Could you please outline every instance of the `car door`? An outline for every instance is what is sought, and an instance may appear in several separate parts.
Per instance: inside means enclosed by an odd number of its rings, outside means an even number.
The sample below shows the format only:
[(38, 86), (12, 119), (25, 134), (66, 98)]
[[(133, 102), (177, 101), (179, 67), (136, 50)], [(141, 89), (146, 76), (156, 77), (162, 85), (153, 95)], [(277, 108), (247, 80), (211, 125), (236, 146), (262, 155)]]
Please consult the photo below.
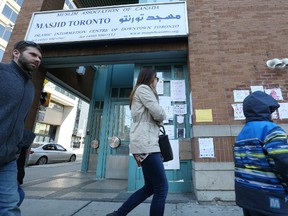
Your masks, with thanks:
[(46, 155), (48, 159), (48, 163), (52, 163), (57, 161), (58, 156), (55, 144), (46, 144), (43, 148), (44, 152), (45, 150), (45, 155)]
[(58, 158), (57, 158), (59, 162), (67, 161), (69, 160), (71, 155), (67, 153), (67, 150), (62, 146), (58, 144), (55, 144), (56, 150), (57, 150)]

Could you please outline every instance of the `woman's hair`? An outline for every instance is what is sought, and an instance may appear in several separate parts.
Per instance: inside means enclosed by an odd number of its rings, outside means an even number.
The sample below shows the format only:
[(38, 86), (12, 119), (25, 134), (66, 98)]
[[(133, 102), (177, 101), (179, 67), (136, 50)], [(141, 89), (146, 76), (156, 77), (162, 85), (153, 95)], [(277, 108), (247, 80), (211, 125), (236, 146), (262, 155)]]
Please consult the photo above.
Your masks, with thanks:
[(153, 81), (156, 75), (156, 71), (154, 69), (150, 68), (143, 68), (140, 72), (138, 76), (136, 84), (130, 95), (130, 110), (132, 105), (134, 95), (137, 88), (142, 84), (146, 85), (150, 87), (150, 85)]

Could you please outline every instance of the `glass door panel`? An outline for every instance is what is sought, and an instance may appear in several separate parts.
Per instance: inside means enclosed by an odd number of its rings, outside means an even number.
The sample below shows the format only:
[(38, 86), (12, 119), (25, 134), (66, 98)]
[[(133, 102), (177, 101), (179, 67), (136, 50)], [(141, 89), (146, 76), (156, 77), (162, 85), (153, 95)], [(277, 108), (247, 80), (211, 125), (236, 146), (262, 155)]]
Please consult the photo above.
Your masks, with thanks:
[(127, 103), (119, 102), (113, 102), (112, 105), (112, 109), (113, 115), (111, 115), (111, 128), (110, 128), (108, 137), (110, 138), (115, 136), (119, 138), (121, 142), (119, 147), (114, 149), (113, 148), (111, 154), (123, 154), (128, 155), (129, 153), (130, 130), (132, 120), (130, 111), (129, 106)]

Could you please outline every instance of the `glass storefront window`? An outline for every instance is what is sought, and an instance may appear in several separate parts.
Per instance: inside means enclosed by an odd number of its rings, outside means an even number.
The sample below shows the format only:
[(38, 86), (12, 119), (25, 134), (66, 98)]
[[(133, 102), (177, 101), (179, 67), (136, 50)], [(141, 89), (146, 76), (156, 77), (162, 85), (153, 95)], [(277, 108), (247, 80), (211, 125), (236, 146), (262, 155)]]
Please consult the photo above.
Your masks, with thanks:
[(37, 134), (41, 134), (44, 135), (48, 134), (49, 130), (49, 127), (50, 125), (38, 123), (37, 122), (35, 128), (34, 132)]
[(184, 79), (183, 65), (175, 65), (174, 68), (174, 78), (177, 79)]
[(40, 123), (36, 123), (35, 127), (34, 132), (36, 135), (35, 141), (38, 142), (53, 142), (55, 138), (57, 126), (51, 125)]
[[(158, 66), (155, 66), (155, 71), (156, 69), (157, 74), (160, 73), (161, 73), (162, 78), (165, 79), (171, 79), (171, 66), (169, 65), (162, 65)], [(158, 74), (157, 76), (159, 76)]]
[(119, 97), (122, 98), (129, 98), (130, 95), (132, 91), (132, 88), (122, 88), (120, 89), (120, 93)]
[(120, 138), (121, 141), (129, 141), (130, 127), (132, 119), (131, 114), (129, 107), (129, 105), (119, 105), (115, 107), (114, 114), (114, 119), (118, 117), (118, 121), (114, 121), (113, 129), (113, 133), (111, 134), (117, 134), (117, 137)]

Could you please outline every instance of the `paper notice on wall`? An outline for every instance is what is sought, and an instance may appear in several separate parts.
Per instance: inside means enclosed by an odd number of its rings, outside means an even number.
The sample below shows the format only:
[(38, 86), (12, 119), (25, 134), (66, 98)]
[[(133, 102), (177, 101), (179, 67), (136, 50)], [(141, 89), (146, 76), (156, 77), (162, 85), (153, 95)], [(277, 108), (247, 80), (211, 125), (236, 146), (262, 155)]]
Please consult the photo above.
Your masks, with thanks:
[(264, 87), (262, 86), (250, 86), (251, 90), (251, 92), (260, 91), (264, 92)]
[(279, 115), (278, 115), (277, 111), (274, 111), (272, 114), (272, 119), (279, 119)]
[(178, 124), (183, 124), (184, 122), (184, 116), (182, 115), (178, 115), (176, 119)]
[[(170, 143), (173, 153), (173, 160), (166, 162), (163, 163), (165, 170), (173, 169), (172, 170), (180, 169), (180, 165), (179, 150), (179, 141), (177, 140), (170, 140), (169, 139)], [(166, 125), (165, 128), (166, 130)]]
[(212, 113), (212, 109), (196, 109), (195, 112), (196, 118), (196, 122), (213, 122)]
[(250, 91), (248, 90), (233, 90), (234, 102), (243, 102), (243, 101), (250, 93)]
[(157, 77), (160, 79), (164, 78), (163, 77), (163, 72), (157, 72)]
[(234, 112), (234, 120), (241, 120), (245, 119), (244, 113), (243, 110), (243, 104), (241, 103), (237, 103), (239, 104), (232, 104), (232, 105)]
[(282, 119), (287, 119), (288, 117), (288, 103), (279, 103), (280, 105), (279, 109), (278, 107), (279, 118)]
[(159, 103), (160, 105), (164, 110), (166, 114), (166, 120), (173, 119), (173, 114), (174, 116), (173, 110), (173, 106), (171, 104), (171, 97), (167, 96), (159, 96)]
[(200, 138), (198, 139), (199, 143), (199, 157), (202, 158), (213, 158), (215, 157), (214, 152), (214, 147), (213, 138)]
[(170, 83), (170, 90), (172, 101), (186, 101), (186, 95), (185, 93), (186, 89), (185, 84), (185, 80), (171, 80)]
[(159, 80), (156, 86), (156, 91), (158, 95), (163, 95), (164, 93), (164, 81), (163, 80), (159, 78)]
[(192, 96), (192, 92), (190, 92), (190, 98), (189, 96), (190, 100), (190, 114), (193, 115), (193, 105)]
[(270, 95), (276, 100), (283, 100), (283, 98), (282, 93), (280, 88), (275, 88), (271, 89), (265, 89), (265, 93), (269, 94)]
[(182, 115), (187, 114), (187, 105), (185, 104), (174, 104), (174, 114), (177, 115)]
[(169, 139), (174, 139), (175, 138), (174, 125), (164, 125), (166, 134), (168, 135)]

